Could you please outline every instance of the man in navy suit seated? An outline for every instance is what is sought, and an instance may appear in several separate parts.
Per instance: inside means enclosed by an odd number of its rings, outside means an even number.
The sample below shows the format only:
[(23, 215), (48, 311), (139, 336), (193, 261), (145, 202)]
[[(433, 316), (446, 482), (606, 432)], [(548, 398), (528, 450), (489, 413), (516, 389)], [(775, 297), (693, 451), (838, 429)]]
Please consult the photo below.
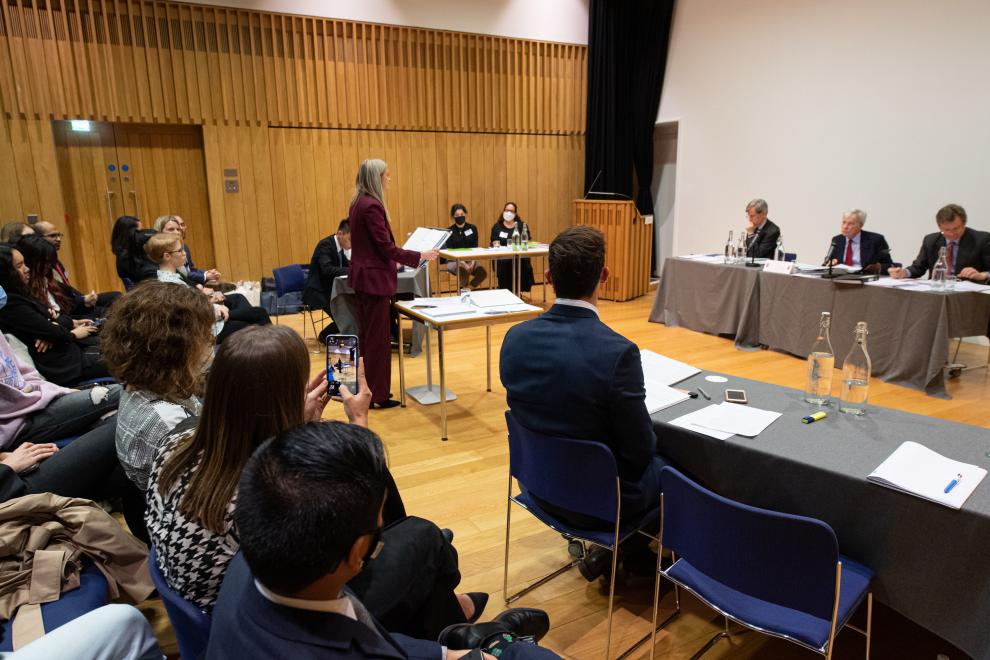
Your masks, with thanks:
[[(604, 236), (593, 227), (577, 226), (562, 231), (549, 246), (549, 269), (545, 275), (557, 294), (555, 304), (541, 316), (510, 328), (501, 348), (500, 373), (511, 411), (521, 425), (533, 431), (551, 436), (598, 441), (608, 446), (615, 456), (621, 483), (622, 516), (635, 516), (659, 505), (661, 469), (668, 462), (658, 455), (652, 421), (646, 408), (644, 378), (638, 346), (601, 323), (597, 309), (598, 285), (608, 279)], [(611, 524), (567, 511), (546, 502), (540, 502), (549, 512), (577, 526), (610, 529)], [(607, 568), (607, 560), (587, 558), (580, 567), (583, 575), (591, 581)], [(635, 550), (624, 549), (628, 569)], [(643, 564), (655, 566), (655, 555)]]
[(839, 235), (833, 237), (830, 261), (831, 265), (843, 264), (853, 268), (857, 268), (866, 273), (886, 273), (893, 264), (890, 253), (890, 249), (883, 235), (863, 230), (867, 214), (859, 209), (854, 209), (843, 214)]
[(509, 609), (487, 624), (454, 624), (443, 631), (437, 643), (386, 632), (356, 597), (344, 587), (381, 550), (382, 510), (386, 493), (387, 472), (383, 448), (377, 435), (362, 427), (335, 422), (312, 422), (290, 429), (261, 445), (242, 472), (234, 518), (240, 541), (240, 553), (230, 562), (214, 611), (206, 658), (240, 660), (279, 658), (382, 658), (436, 660), (465, 658), (475, 648), (471, 660), (548, 660), (559, 656), (530, 642), (546, 634), (550, 622), (543, 611), (523, 608)]

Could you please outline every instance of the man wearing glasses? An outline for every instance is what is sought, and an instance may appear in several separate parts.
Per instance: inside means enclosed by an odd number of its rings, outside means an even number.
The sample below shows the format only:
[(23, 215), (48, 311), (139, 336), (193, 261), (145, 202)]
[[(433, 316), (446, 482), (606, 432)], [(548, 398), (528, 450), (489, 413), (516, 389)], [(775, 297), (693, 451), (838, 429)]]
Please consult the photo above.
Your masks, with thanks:
[[(66, 269), (60, 259), (57, 259), (54, 269), (54, 277), (72, 297), (76, 302), (76, 307), (81, 313), (90, 314), (96, 317), (102, 317), (106, 311), (121, 294), (115, 291), (97, 293), (93, 289), (89, 294), (85, 294), (73, 287), (69, 279)], [(57, 252), (61, 250), (64, 234), (51, 223), (46, 221), (39, 221), (34, 226), (35, 232), (52, 245)]]

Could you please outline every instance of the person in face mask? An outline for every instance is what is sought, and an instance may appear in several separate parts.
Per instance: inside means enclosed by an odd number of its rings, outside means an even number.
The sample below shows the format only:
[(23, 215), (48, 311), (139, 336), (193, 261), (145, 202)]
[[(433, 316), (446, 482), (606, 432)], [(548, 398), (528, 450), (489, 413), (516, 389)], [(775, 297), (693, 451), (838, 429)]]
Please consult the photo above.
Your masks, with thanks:
[[(452, 206), (450, 214), (454, 222), (449, 228), (451, 235), (445, 245), (445, 249), (472, 248), (477, 248), (479, 244), (478, 232), (477, 227), (467, 221), (467, 209), (463, 204), (457, 203)], [(458, 273), (459, 288), (476, 288), (485, 280), (487, 273), (475, 259), (470, 261), (446, 262), (447, 271), (454, 273), (457, 267)]]
[(324, 344), (327, 335), (339, 333), (339, 328), (332, 318), (330, 299), (335, 278), (348, 275), (351, 252), (350, 222), (346, 217), (340, 221), (336, 233), (319, 241), (312, 255), (307, 282), (301, 299), (311, 310), (322, 309), (331, 319), (331, 323), (320, 332), (319, 341)]
[[(532, 238), (532, 233), (517, 212), (517, 205), (511, 201), (505, 203), (501, 217), (495, 223), (491, 232), (491, 243), (493, 247), (510, 245), (515, 231), (522, 235), (524, 227), (528, 235)], [(495, 261), (498, 288), (513, 290), (513, 269), (511, 260), (506, 259)], [(524, 257), (521, 261), (520, 274), (521, 278), (519, 290), (528, 295), (534, 282), (534, 277), (530, 259)]]

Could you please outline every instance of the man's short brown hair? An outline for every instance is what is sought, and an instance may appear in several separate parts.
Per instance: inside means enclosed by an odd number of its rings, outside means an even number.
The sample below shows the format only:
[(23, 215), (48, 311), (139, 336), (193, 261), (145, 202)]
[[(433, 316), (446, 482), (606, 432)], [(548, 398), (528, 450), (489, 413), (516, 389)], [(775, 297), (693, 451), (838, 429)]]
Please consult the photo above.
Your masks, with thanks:
[(182, 249), (182, 239), (178, 234), (168, 233), (156, 233), (150, 237), (144, 245), (143, 248), (148, 258), (156, 264), (162, 264), (166, 253)]
[(945, 225), (953, 222), (956, 217), (959, 217), (965, 225), (967, 219), (967, 215), (964, 208), (957, 204), (949, 204), (939, 209), (936, 215), (936, 220), (938, 225)]
[(556, 297), (575, 299), (587, 297), (593, 294), (598, 286), (605, 263), (606, 249), (604, 235), (597, 229), (586, 226), (574, 226), (563, 231), (554, 238), (549, 247), (549, 268)]

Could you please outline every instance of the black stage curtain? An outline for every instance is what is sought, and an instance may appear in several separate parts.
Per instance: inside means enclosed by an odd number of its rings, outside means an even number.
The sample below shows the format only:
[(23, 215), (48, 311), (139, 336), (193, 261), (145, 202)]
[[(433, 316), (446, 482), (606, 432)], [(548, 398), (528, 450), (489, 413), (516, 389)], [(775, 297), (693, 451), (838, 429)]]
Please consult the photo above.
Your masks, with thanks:
[(594, 182), (594, 191), (618, 193), (632, 198), (634, 171), (638, 182), (637, 207), (642, 214), (654, 213), (651, 186), (653, 171), (653, 135), (664, 76), (674, 0), (591, 0), (589, 12), (589, 71), (586, 140), (585, 193)]

